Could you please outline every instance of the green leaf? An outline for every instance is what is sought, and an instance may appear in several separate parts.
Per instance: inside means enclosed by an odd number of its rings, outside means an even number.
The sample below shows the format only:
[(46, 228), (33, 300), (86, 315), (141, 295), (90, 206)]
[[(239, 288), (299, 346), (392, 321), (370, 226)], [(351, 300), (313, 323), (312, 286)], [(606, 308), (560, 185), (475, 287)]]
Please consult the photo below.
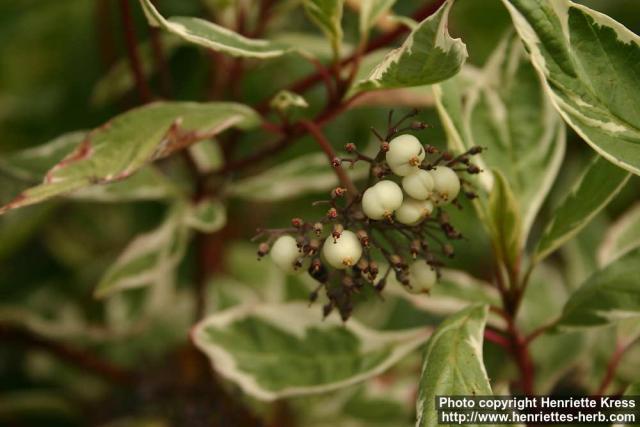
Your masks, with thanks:
[(366, 39), (366, 36), (369, 31), (384, 14), (388, 12), (397, 0), (362, 0), (360, 3), (360, 19), (359, 26), (361, 37)]
[(303, 0), (303, 5), (306, 12), (310, 19), (320, 28), (331, 43), (333, 51), (335, 56), (339, 58), (343, 34), (341, 23), (343, 12), (344, 0)]
[[(339, 182), (335, 174), (328, 165), (327, 157), (322, 153), (311, 153), (278, 165), (260, 174), (231, 183), (228, 188), (228, 192), (232, 196), (255, 201), (272, 201), (290, 199), (304, 194), (322, 192), (338, 186)], [(347, 170), (352, 179), (360, 179), (367, 176), (368, 168), (363, 165), (356, 164), (353, 169), (349, 168)]]
[(526, 45), (532, 61), (552, 98), (555, 106), (568, 124), (594, 149), (601, 155), (617, 165), (636, 174), (640, 174), (640, 108), (637, 101), (640, 96), (640, 38), (622, 25), (609, 17), (586, 7), (566, 0), (503, 0), (509, 11), (517, 31)]
[(172, 274), (184, 255), (188, 238), (188, 233), (186, 228), (182, 226), (185, 215), (185, 206), (177, 205), (172, 208), (164, 221), (158, 228), (147, 233), (136, 236), (125, 249), (105, 274), (95, 290), (96, 298), (102, 298), (124, 290), (150, 286), (163, 280), (167, 276)]
[(211, 199), (203, 199), (188, 208), (184, 218), (184, 224), (193, 229), (203, 233), (213, 233), (221, 229), (226, 224), (227, 220), (226, 209), (223, 203), (217, 200)]
[(535, 262), (539, 262), (575, 235), (592, 220), (595, 215), (602, 210), (624, 185), (629, 178), (630, 174), (613, 165), (598, 155), (584, 174), (573, 188), (571, 193), (556, 210), (551, 221), (547, 226), (537, 246), (535, 254)]
[(416, 427), (434, 426), (438, 425), (437, 413), (435, 405), (436, 396), (447, 395), (491, 395), (492, 392), (483, 361), (482, 350), (484, 329), (488, 314), (488, 305), (475, 305), (461, 311), (447, 319), (435, 330), (426, 347), (418, 393)]
[[(390, 275), (385, 291), (385, 295), (396, 296), (408, 301), (417, 309), (439, 316), (449, 316), (474, 303), (480, 303), (494, 305), (500, 305), (500, 296), (495, 287), (490, 283), (476, 278), (463, 271), (443, 268), (438, 282), (428, 294), (412, 294), (407, 292), (397, 280), (394, 275)], [(489, 314), (489, 322), (497, 327), (504, 327), (504, 322), (501, 317)], [(384, 266), (380, 269), (384, 271)]]
[(501, 172), (497, 171), (493, 171), (494, 181), (488, 204), (488, 219), (493, 242), (498, 258), (504, 262), (507, 266), (514, 267), (517, 265), (524, 242), (523, 242), (521, 229), (522, 223), (519, 207), (509, 183)]
[(207, 103), (177, 102), (175, 103), (155, 103), (126, 112), (88, 134), (74, 150), (49, 170), (43, 183), (27, 190), (7, 205), (0, 209), (0, 214), (12, 209), (44, 201), (53, 197), (98, 184), (106, 184), (124, 179), (132, 175), (146, 164), (167, 156), (200, 140), (210, 138), (232, 126), (247, 128), (258, 123), (257, 114), (248, 107), (233, 103)]
[(247, 38), (226, 28), (200, 18), (186, 17), (174, 17), (166, 19), (159, 13), (150, 0), (139, 0), (150, 26), (159, 27), (187, 41), (215, 51), (222, 52), (233, 56), (263, 59), (277, 57), (287, 53), (288, 49), (266, 40), (254, 39)]
[[(565, 150), (565, 126), (553, 107), (528, 59), (520, 41), (509, 33), (500, 43), (481, 71), (468, 70), (465, 76), (460, 75), (434, 87), (436, 102), (450, 145), (456, 152), (463, 152), (474, 146), (486, 147), (482, 154), (473, 158), (482, 168), (499, 170), (510, 184), (522, 215), (521, 238), (525, 241), (538, 212), (559, 170)], [(483, 173), (478, 176), (479, 185), (490, 192), (493, 182), (491, 174)], [(463, 79), (471, 80), (468, 84)]]
[(603, 267), (640, 246), (640, 203), (636, 203), (615, 222), (608, 230), (598, 250), (598, 264)]
[(333, 316), (322, 321), (320, 311), (308, 307), (307, 303), (280, 304), (247, 305), (234, 308), (211, 316), (196, 325), (192, 333), (193, 341), (210, 359), (214, 368), (223, 376), (237, 383), (247, 394), (262, 400), (273, 400), (278, 398), (326, 392), (357, 383), (384, 371), (427, 340), (430, 332), (424, 328), (393, 332), (379, 332), (368, 329), (353, 320), (343, 323)]
[(576, 291), (571, 295), (563, 310), (561, 318), (558, 324), (560, 328), (567, 329), (600, 326), (618, 322), (625, 319), (634, 318), (640, 318), (640, 292), (638, 292), (638, 277), (640, 277), (640, 251), (636, 250), (614, 262), (604, 269), (596, 272)]
[(435, 13), (421, 22), (400, 47), (390, 52), (370, 73), (368, 77), (357, 84), (353, 91), (358, 92), (365, 90), (420, 86), (434, 83), (448, 79), (459, 72), (468, 55), (465, 44), (459, 39), (451, 38), (447, 29), (449, 12), (454, 0), (449, 0)]
[(270, 106), (275, 109), (281, 112), (287, 111), (291, 109), (300, 108), (308, 108), (309, 105), (305, 99), (305, 98), (298, 94), (287, 90), (280, 90), (270, 101)]

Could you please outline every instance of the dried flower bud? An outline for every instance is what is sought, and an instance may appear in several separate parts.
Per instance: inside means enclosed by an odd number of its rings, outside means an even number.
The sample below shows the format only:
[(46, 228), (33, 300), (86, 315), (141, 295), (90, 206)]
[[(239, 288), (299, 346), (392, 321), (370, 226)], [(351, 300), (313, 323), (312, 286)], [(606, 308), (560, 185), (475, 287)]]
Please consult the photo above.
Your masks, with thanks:
[(385, 141), (384, 141), (381, 143), (380, 150), (385, 153), (389, 151), (389, 142)]
[(369, 237), (366, 231), (364, 230), (358, 230), (356, 233), (356, 235), (361, 244), (365, 247), (368, 247), (369, 245)]
[(415, 121), (411, 123), (410, 127), (415, 130), (421, 130), (425, 129), (429, 127), (429, 125), (423, 122), (417, 121)]
[(402, 268), (406, 265), (403, 260), (399, 255), (395, 254), (394, 254), (390, 256), (389, 260), (392, 266), (397, 269), (401, 269)]
[(430, 145), (426, 145), (425, 148), (426, 152), (429, 154), (434, 154), (439, 152), (438, 148), (434, 146)]
[(322, 264), (320, 260), (316, 258), (312, 261), (310, 266), (308, 272), (312, 278), (320, 283), (327, 283), (329, 276), (328, 271), (324, 265)]
[(318, 236), (320, 236), (323, 231), (323, 224), (319, 222), (317, 222), (313, 225), (313, 229), (314, 233)]
[(480, 168), (478, 166), (474, 165), (469, 165), (467, 168), (467, 172), (471, 174), (477, 174), (481, 172)]
[(442, 156), (443, 160), (448, 161), (452, 160), (453, 158), (453, 154), (447, 151), (446, 151), (442, 153)]
[(468, 150), (468, 152), (469, 154), (474, 155), (481, 153), (483, 150), (484, 149), (480, 146), (475, 146)]
[(301, 218), (293, 218), (291, 221), (292, 226), (296, 228), (299, 228), (303, 226), (304, 222)]
[(334, 219), (337, 218), (338, 214), (337, 210), (334, 208), (330, 208), (327, 213), (327, 217), (330, 219)]
[(347, 143), (345, 146), (345, 151), (349, 153), (352, 153), (356, 151), (357, 149), (356, 145), (353, 143)]
[(335, 224), (332, 231), (332, 237), (334, 238), (334, 242), (339, 238), (344, 231), (344, 227), (340, 224)]
[(368, 271), (369, 265), (368, 261), (366, 259), (362, 258), (356, 265), (356, 266), (353, 268), (359, 272), (364, 273), (365, 273)]
[(336, 188), (332, 190), (331, 195), (332, 198), (337, 198), (342, 197), (346, 194), (347, 190), (346, 188), (340, 187), (336, 187)]
[(309, 254), (310, 255), (315, 255), (318, 251), (321, 245), (320, 241), (316, 239), (311, 239), (305, 248), (305, 252)]
[(370, 277), (375, 278), (377, 275), (379, 271), (379, 269), (378, 265), (375, 261), (371, 261), (369, 264), (369, 273)]
[(261, 243), (258, 247), (258, 249), (257, 254), (259, 258), (262, 258), (263, 257), (269, 252), (270, 248), (269, 244), (265, 243)]
[(331, 163), (332, 167), (337, 168), (341, 166), (341, 160), (339, 158), (335, 157), (331, 160)]
[(334, 307), (333, 304), (329, 303), (323, 306), (323, 317), (325, 317), (325, 318), (332, 312)]
[(311, 292), (310, 291), (309, 298), (310, 303), (313, 303), (318, 299), (319, 293), (317, 290), (315, 290)]

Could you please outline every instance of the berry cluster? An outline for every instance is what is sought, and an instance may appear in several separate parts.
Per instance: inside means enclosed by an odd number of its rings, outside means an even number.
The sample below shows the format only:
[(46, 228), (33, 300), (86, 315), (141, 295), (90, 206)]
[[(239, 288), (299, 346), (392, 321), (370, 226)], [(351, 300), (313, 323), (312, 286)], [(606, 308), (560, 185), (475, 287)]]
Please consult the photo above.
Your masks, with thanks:
[[(380, 143), (377, 155), (372, 158), (360, 152), (354, 144), (347, 144), (344, 149), (354, 157), (332, 159), (334, 167), (364, 161), (370, 164), (367, 188), (362, 194), (347, 194), (346, 189), (339, 187), (333, 190), (329, 200), (317, 201), (315, 205), (326, 204), (330, 207), (325, 216), (317, 222), (306, 222), (296, 217), (289, 228), (259, 231), (257, 238), (266, 237), (266, 241), (260, 244), (257, 254), (262, 257), (269, 253), (274, 263), (283, 270), (292, 273), (306, 270), (319, 284), (310, 296), (312, 302), (317, 299), (320, 291), (324, 289), (328, 300), (323, 309), (325, 317), (336, 308), (345, 321), (353, 310), (354, 298), (368, 285), (378, 293), (383, 290), (391, 273), (410, 293), (428, 293), (440, 276), (441, 257), (453, 257), (453, 247), (447, 240), (461, 239), (462, 235), (451, 225), (445, 207), (450, 204), (461, 207), (457, 200), (461, 193), (470, 198), (477, 197), (470, 182), (461, 177), (462, 173), (477, 174), (481, 170), (470, 162), (470, 157), (483, 151), (479, 146), (457, 156), (439, 150), (431, 145), (424, 145), (414, 136), (403, 132), (428, 128), (424, 123), (416, 122), (405, 128), (398, 127), (407, 119), (416, 115), (415, 110), (392, 126), (392, 113), (389, 114), (389, 124), (385, 137), (372, 129)], [(378, 261), (385, 265), (381, 273)]]

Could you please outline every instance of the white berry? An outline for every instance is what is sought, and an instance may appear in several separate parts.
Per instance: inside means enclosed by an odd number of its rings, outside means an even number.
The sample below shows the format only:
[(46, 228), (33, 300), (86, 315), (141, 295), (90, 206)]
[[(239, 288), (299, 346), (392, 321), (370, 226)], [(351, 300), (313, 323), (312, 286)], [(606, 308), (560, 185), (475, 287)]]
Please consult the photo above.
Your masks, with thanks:
[(326, 240), (323, 246), (323, 255), (328, 264), (337, 269), (345, 269), (354, 265), (358, 262), (362, 254), (362, 246), (355, 233), (345, 229), (336, 240), (333, 236), (329, 236)]
[(396, 220), (401, 223), (407, 225), (416, 225), (433, 213), (434, 206), (432, 202), (427, 200), (418, 200), (411, 198), (405, 198), (401, 206), (396, 210), (394, 215)]
[(437, 280), (437, 274), (433, 268), (423, 260), (418, 260), (411, 264), (409, 268), (409, 278), (410, 288), (406, 289), (412, 293), (428, 293)]
[(383, 180), (366, 190), (363, 195), (362, 202), (362, 207), (363, 211), (368, 218), (376, 220), (380, 220), (385, 218), (389, 218), (395, 210), (399, 208), (403, 200), (403, 194), (401, 189), (395, 182), (387, 180)]
[(389, 142), (389, 149), (386, 154), (386, 160), (393, 173), (399, 176), (406, 176), (417, 170), (425, 157), (425, 150), (417, 138), (411, 135), (401, 135)]
[(271, 249), (270, 254), (271, 258), (276, 265), (282, 270), (290, 273), (295, 271), (294, 264), (297, 259), (301, 256), (301, 254), (297, 246), (296, 241), (292, 236), (287, 235), (283, 235), (276, 240)]
[(455, 199), (459, 193), (460, 189), (460, 180), (456, 173), (451, 168), (444, 166), (438, 166), (430, 172), (434, 182), (434, 191), (433, 200), (439, 205), (445, 204), (449, 203)]
[(406, 176), (402, 180), (402, 186), (405, 192), (411, 197), (418, 200), (427, 200), (431, 195), (435, 185), (433, 178), (430, 172), (419, 168), (418, 170)]

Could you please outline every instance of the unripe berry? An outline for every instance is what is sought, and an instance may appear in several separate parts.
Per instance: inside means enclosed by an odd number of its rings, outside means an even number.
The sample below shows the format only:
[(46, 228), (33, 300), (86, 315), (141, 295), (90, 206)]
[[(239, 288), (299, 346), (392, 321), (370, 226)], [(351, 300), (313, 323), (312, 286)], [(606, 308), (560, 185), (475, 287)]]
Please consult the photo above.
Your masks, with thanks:
[(411, 135), (402, 135), (393, 139), (389, 144), (389, 149), (386, 154), (386, 160), (393, 173), (399, 176), (405, 176), (417, 170), (425, 156), (425, 150), (417, 138)]
[(356, 235), (352, 232), (345, 229), (335, 241), (333, 236), (329, 236), (325, 241), (323, 248), (323, 255), (328, 264), (337, 269), (345, 269), (354, 265), (358, 262), (362, 254), (362, 247)]
[(395, 212), (394, 216), (399, 223), (412, 226), (418, 224), (433, 213), (434, 206), (432, 202), (428, 200), (418, 200), (411, 198), (405, 198), (402, 204)]
[(427, 200), (431, 195), (435, 185), (434, 180), (430, 172), (419, 168), (418, 170), (406, 176), (402, 180), (402, 186), (406, 193), (411, 197), (418, 200)]
[(362, 208), (366, 216), (371, 219), (378, 220), (385, 218), (390, 218), (392, 213), (402, 204), (403, 196), (401, 188), (393, 181), (383, 180), (366, 190), (363, 195), (362, 202)]
[(406, 289), (412, 293), (428, 293), (437, 280), (437, 274), (433, 268), (423, 260), (418, 260), (411, 264), (409, 268), (409, 277), (410, 287)]
[(286, 272), (294, 272), (295, 270), (294, 265), (296, 261), (300, 256), (300, 253), (295, 239), (291, 236), (287, 235), (283, 235), (276, 240), (271, 249), (270, 255), (274, 263), (282, 270)]
[(456, 173), (451, 168), (444, 166), (438, 166), (431, 170), (430, 173), (434, 182), (434, 191), (433, 200), (438, 205), (447, 204), (454, 200), (457, 196), (460, 190), (460, 180)]

